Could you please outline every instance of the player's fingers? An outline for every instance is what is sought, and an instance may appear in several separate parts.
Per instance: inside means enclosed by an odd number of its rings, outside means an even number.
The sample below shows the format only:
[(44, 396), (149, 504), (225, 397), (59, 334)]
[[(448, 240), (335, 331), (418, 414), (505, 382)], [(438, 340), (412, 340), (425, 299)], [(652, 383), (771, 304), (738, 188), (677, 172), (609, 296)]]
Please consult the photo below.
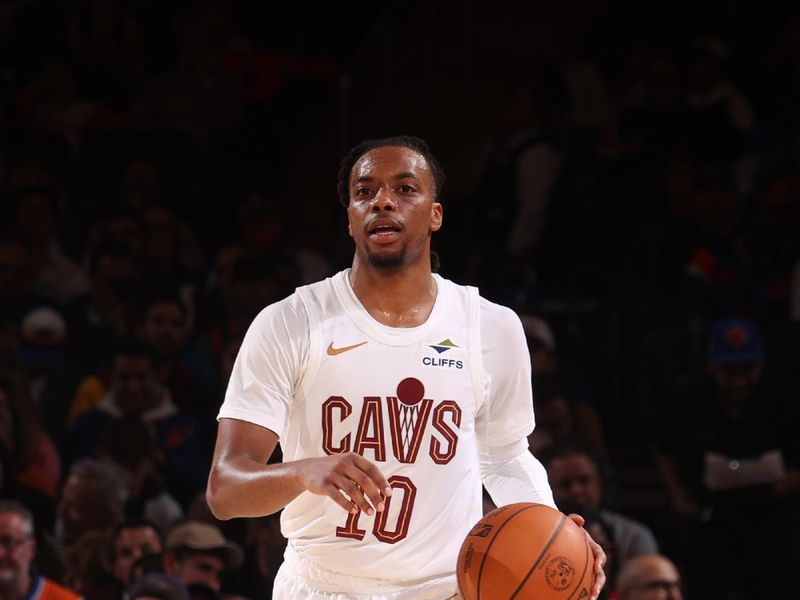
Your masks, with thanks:
[(355, 455), (356, 459), (355, 463), (357, 467), (371, 478), (384, 496), (391, 496), (391, 486), (376, 465), (372, 462), (358, 455)]
[(600, 572), (595, 574), (594, 584), (592, 588), (590, 600), (597, 600), (605, 584), (606, 580), (606, 576), (603, 570), (601, 568)]
[(358, 460), (354, 461), (354, 465), (355, 470), (352, 478), (360, 485), (362, 490), (367, 494), (374, 507), (380, 512), (384, 509), (384, 505), (385, 499), (391, 495), (391, 488), (388, 482), (375, 464), (357, 455)]
[(585, 522), (585, 519), (580, 515), (576, 513), (571, 513), (567, 516), (576, 523), (575, 524), (582, 528)]
[(370, 515), (374, 514), (374, 509), (365, 496), (359, 484), (350, 477), (345, 476), (341, 476), (335, 481), (342, 493), (349, 497), (353, 505), (367, 514)]
[(591, 600), (595, 600), (599, 595), (606, 580), (606, 576), (603, 567), (607, 559), (606, 555), (603, 549), (591, 536), (584, 528), (584, 533), (594, 557), (594, 584), (592, 588), (592, 593)]
[(342, 508), (349, 513), (353, 513), (357, 511), (358, 507), (352, 503), (350, 499), (344, 495), (341, 489), (336, 484), (332, 483), (327, 487), (327, 495)]

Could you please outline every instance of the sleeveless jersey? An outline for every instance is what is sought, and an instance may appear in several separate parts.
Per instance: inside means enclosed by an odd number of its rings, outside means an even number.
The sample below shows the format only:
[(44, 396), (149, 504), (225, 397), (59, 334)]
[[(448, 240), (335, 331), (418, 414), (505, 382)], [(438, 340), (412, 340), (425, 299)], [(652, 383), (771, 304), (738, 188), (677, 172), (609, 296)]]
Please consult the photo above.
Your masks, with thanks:
[[(344, 271), (329, 279), (298, 289), (293, 296), (268, 308), (251, 324), (236, 363), (219, 417), (245, 419), (277, 432), (285, 462), (352, 451), (374, 462), (393, 487), (383, 513), (350, 515), (329, 498), (304, 492), (286, 506), (281, 517), (282, 531), (296, 553), (330, 571), (356, 576), (411, 583), (453, 573), (460, 544), (472, 525), (483, 515), (476, 423), (491, 382), (483, 373), (480, 324), (481, 300), (475, 288), (459, 286), (436, 275), (437, 297), (427, 322), (414, 328), (391, 328), (378, 323), (360, 304)], [(513, 407), (503, 411), (498, 444), (524, 437), (533, 427), (530, 393)], [(507, 309), (492, 304), (505, 317), (516, 317)]]

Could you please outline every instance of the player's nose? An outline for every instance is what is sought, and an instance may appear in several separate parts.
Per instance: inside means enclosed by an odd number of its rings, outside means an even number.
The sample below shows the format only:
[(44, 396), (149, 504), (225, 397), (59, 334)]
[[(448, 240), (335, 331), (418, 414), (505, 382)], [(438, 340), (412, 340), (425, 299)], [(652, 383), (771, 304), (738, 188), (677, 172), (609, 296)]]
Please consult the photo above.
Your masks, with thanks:
[(388, 211), (392, 211), (396, 209), (396, 201), (391, 190), (384, 186), (381, 186), (378, 190), (374, 198), (372, 209), (375, 212)]

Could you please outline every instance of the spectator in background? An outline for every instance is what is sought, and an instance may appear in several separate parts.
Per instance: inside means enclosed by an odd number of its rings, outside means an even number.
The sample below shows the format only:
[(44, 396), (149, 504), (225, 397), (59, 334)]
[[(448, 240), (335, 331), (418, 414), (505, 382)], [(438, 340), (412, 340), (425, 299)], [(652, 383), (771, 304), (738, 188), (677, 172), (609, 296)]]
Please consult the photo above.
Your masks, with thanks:
[(9, 315), (20, 319), (26, 311), (40, 302), (41, 298), (36, 297), (33, 291), (35, 272), (31, 257), (24, 239), (19, 232), (4, 232), (0, 238), (0, 302)]
[(20, 187), (14, 191), (12, 196), (13, 216), (15, 224), (26, 242), (27, 248), (35, 272), (33, 291), (51, 302), (64, 304), (85, 293), (89, 288), (87, 275), (80, 266), (63, 252), (58, 238), (59, 216), (58, 196), (54, 190), (44, 185)]
[(190, 138), (194, 146), (207, 147), (216, 137), (233, 129), (242, 118), (243, 99), (241, 85), (225, 70), (221, 57), (226, 44), (236, 31), (228, 29), (235, 23), (228, 13), (230, 9), (225, 3), (214, 2), (200, 5), (181, 6), (170, 21), (174, 26), (172, 33), (176, 52), (174, 70), (161, 73), (143, 86), (134, 102), (130, 118), (133, 126), (138, 128), (177, 131)]
[(133, 582), (132, 574), (133, 565), (143, 557), (148, 555), (161, 553), (163, 548), (162, 536), (155, 524), (141, 519), (125, 521), (116, 528), (111, 538), (111, 569), (114, 576), (125, 588)]
[(25, 506), (17, 502), (5, 500), (0, 502), (0, 598), (7, 600), (78, 600), (80, 595), (38, 574), (32, 566), (36, 552), (36, 546), (33, 515)]
[(158, 450), (164, 459), (163, 476), (169, 491), (181, 505), (186, 505), (191, 497), (204, 486), (210, 457), (210, 446), (201, 424), (194, 416), (178, 410), (166, 388), (158, 382), (155, 370), (155, 362), (150, 351), (139, 342), (125, 341), (119, 344), (113, 355), (110, 388), (97, 407), (78, 417), (68, 432), (62, 450), (62, 458), (67, 462), (79, 457), (96, 456), (100, 434), (106, 424), (113, 418), (126, 417), (138, 419), (151, 430)]
[(603, 425), (598, 413), (590, 403), (591, 395), (583, 373), (575, 364), (562, 358), (557, 351), (555, 336), (549, 324), (542, 318), (532, 315), (520, 315), (531, 357), (534, 397), (537, 414), (537, 427), (532, 434), (531, 443), (536, 440), (537, 452), (552, 444), (562, 444), (569, 440), (590, 447), (602, 456), (607, 453)]
[(703, 157), (737, 159), (742, 151), (745, 138), (754, 128), (754, 116), (748, 100), (735, 86), (730, 77), (730, 53), (724, 41), (711, 36), (704, 36), (694, 41), (690, 48), (687, 69), (687, 102), (689, 109), (687, 128), (692, 146)]
[(684, 296), (692, 317), (708, 323), (718, 315), (739, 314), (748, 309), (752, 301), (753, 271), (753, 261), (743, 235), (745, 214), (743, 201), (737, 194), (731, 163), (715, 161), (696, 165), (697, 184), (693, 194), (690, 214), (694, 245), (690, 250), (684, 270)]
[[(664, 555), (656, 554), (651, 554), (633, 557), (622, 565), (618, 579), (618, 600), (648, 600), (654, 598), (666, 600), (683, 600), (683, 587), (681, 577), (674, 563)], [(693, 597), (700, 599), (710, 598), (707, 596), (698, 595)]]
[(58, 443), (62, 434), (72, 392), (76, 377), (68, 361), (69, 334), (65, 318), (60, 311), (50, 306), (37, 306), (29, 311), (23, 316), (18, 329), (18, 346), (19, 356), (28, 385), (29, 393), (46, 431)]
[(92, 459), (82, 459), (73, 464), (62, 487), (60, 499), (57, 508), (56, 534), (63, 548), (68, 549), (76, 543), (82, 535), (94, 531), (110, 531), (123, 520), (125, 503), (128, 497), (127, 481), (123, 473), (114, 465)]
[[(716, 321), (709, 334), (708, 374), (687, 382), (680, 388), (672, 410), (663, 420), (657, 443), (658, 466), (667, 489), (687, 553), (686, 574), (693, 592), (704, 598), (722, 598), (737, 592), (752, 597), (800, 597), (800, 587), (793, 571), (800, 560), (797, 546), (794, 542), (800, 534), (800, 515), (796, 509), (800, 498), (800, 448), (796, 426), (800, 419), (800, 390), (795, 382), (767, 369), (759, 328), (751, 319), (736, 318)], [(750, 567), (749, 556), (753, 548), (783, 548), (770, 557), (772, 576), (764, 579)], [(709, 556), (717, 557), (714, 562), (701, 564), (696, 561)]]
[(208, 392), (204, 391), (212, 387), (215, 381), (213, 365), (207, 357), (187, 347), (192, 325), (191, 317), (186, 306), (177, 294), (163, 292), (153, 294), (144, 302), (138, 334), (141, 341), (152, 351), (158, 381), (167, 388), (179, 409), (203, 416), (208, 410), (207, 405), (210, 399)]
[(122, 588), (111, 572), (110, 559), (110, 532), (106, 529), (87, 532), (82, 535), (77, 542), (70, 547), (66, 555), (66, 571), (64, 579), (65, 583), (81, 595), (86, 600), (119, 600)]
[(164, 458), (160, 455), (151, 431), (142, 421), (133, 416), (114, 418), (106, 422), (99, 436), (97, 454), (100, 459), (109, 461), (121, 468), (128, 478), (130, 493), (125, 509), (126, 518), (143, 518), (152, 522), (162, 531), (166, 531), (183, 517), (183, 511), (177, 500), (168, 491), (162, 475)]
[(508, 293), (507, 286), (517, 285), (516, 279), (530, 285), (535, 277), (535, 265), (531, 253), (542, 233), (554, 188), (561, 172), (563, 157), (559, 147), (563, 118), (564, 90), (545, 73), (533, 73), (520, 83), (515, 83), (507, 97), (496, 132), (482, 158), (476, 199), (472, 219), (481, 229), (481, 235), (473, 239), (476, 274), (483, 285), (499, 293)]
[(219, 592), (221, 588), (223, 570), (240, 568), (243, 562), (244, 554), (240, 546), (225, 539), (220, 530), (214, 525), (193, 521), (188, 521), (175, 527), (167, 534), (166, 549), (164, 555), (164, 562), (166, 573), (176, 577), (187, 585), (202, 583)]
[(168, 289), (176, 286), (187, 307), (192, 321), (195, 309), (194, 303), (205, 258), (203, 248), (199, 241), (197, 233), (192, 225), (177, 216), (167, 205), (158, 205), (145, 208), (142, 216), (145, 224), (144, 265), (144, 283), (152, 289)]
[(165, 574), (163, 555), (162, 553), (150, 553), (144, 555), (134, 562), (131, 567), (130, 581), (134, 582), (144, 575), (150, 573), (154, 573)]
[(245, 547), (245, 558), (238, 579), (238, 590), (241, 595), (252, 600), (269, 600), (272, 596), (273, 582), (282, 561), (287, 541), (281, 534), (280, 527), (280, 512), (262, 517), (247, 519), (247, 529)]
[(575, 393), (567, 381), (548, 378), (534, 388), (534, 403), (536, 410), (536, 428), (528, 437), (530, 450), (537, 456), (551, 447), (569, 444), (583, 446), (600, 456), (606, 456), (606, 448), (602, 429), (599, 418), (593, 409), (577, 400)]
[(557, 378), (571, 381), (581, 403), (589, 406), (593, 404), (593, 397), (585, 375), (580, 367), (567, 357), (562, 356), (558, 350), (555, 336), (552, 329), (546, 320), (534, 315), (524, 314), (520, 316), (531, 356), (531, 363), (534, 387), (549, 378)]
[(553, 448), (541, 457), (546, 468), (556, 504), (561, 511), (567, 513), (575, 512), (580, 514), (596, 512), (611, 528), (615, 552), (615, 560), (620, 564), (637, 555), (654, 553), (658, 551), (657, 541), (650, 529), (643, 524), (615, 511), (610, 510), (604, 506), (604, 478), (601, 471), (601, 462), (589, 451), (576, 446), (564, 446)]
[(9, 370), (0, 369), (0, 452), (8, 458), (4, 463), (9, 469), (2, 474), (4, 488), (7, 494), (25, 502), (36, 514), (38, 522), (46, 526), (52, 522), (52, 513), (58, 493), (61, 477), (61, 461), (53, 440), (41, 429), (35, 407), (32, 402), (22, 376)]
[(128, 600), (191, 600), (187, 587), (181, 581), (174, 577), (161, 573), (153, 572), (149, 572), (136, 579), (126, 590), (124, 596)]
[(105, 366), (118, 340), (130, 334), (134, 326), (134, 311), (140, 291), (140, 267), (130, 248), (119, 240), (105, 240), (99, 242), (89, 250), (90, 291), (74, 301), (68, 308), (71, 330), (70, 349), (80, 360), (84, 372), (89, 374), (78, 386), (69, 418), (69, 424), (80, 414), (92, 408), (102, 396), (103, 383), (96, 374)]

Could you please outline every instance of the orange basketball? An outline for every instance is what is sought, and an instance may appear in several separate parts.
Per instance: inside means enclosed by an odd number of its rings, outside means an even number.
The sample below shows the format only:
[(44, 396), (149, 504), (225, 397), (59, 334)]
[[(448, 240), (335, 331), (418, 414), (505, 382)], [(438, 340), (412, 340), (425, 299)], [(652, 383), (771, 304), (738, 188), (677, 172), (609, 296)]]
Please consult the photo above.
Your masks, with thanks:
[(593, 556), (583, 531), (566, 515), (548, 506), (534, 503), (517, 503), (498, 508), (485, 515), (472, 529), (466, 537), (460, 549), (457, 565), (458, 588), (465, 600), (588, 600), (593, 582)]

